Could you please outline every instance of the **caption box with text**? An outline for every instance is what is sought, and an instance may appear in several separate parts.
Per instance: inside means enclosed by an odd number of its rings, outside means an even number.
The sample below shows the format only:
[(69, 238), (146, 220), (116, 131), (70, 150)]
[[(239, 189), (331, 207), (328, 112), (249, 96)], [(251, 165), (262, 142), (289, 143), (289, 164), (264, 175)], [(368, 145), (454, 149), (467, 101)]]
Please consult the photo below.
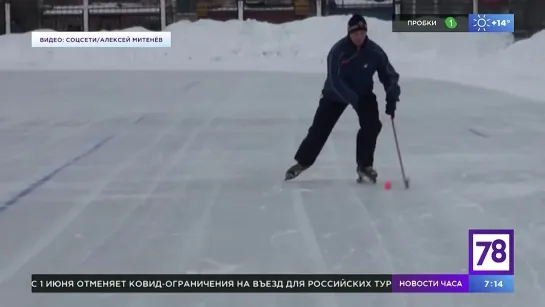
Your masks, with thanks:
[(263, 293), (270, 292), (308, 292), (312, 293), (329, 292), (391, 292), (392, 286), (392, 275), (292, 275), (280, 274), (268, 275), (246, 274), (229, 275), (211, 274), (202, 275), (198, 274), (163, 274), (161, 275), (32, 275), (32, 292), (51, 292), (106, 293), (110, 292), (121, 293), (146, 293), (150, 292), (157, 293), (165, 292), (186, 293), (246, 293), (259, 292)]
[(514, 14), (461, 14), (441, 15), (435, 14), (431, 15), (425, 14), (402, 14), (398, 15), (393, 15), (392, 22), (392, 32), (468, 32), (497, 33), (513, 33), (515, 28), (515, 23)]
[(32, 293), (458, 293), (481, 292), (497, 293), (513, 292), (513, 276), (498, 276), (455, 274), (365, 275), (344, 274), (340, 275), (277, 275), (175, 275), (32, 275), (31, 288)]

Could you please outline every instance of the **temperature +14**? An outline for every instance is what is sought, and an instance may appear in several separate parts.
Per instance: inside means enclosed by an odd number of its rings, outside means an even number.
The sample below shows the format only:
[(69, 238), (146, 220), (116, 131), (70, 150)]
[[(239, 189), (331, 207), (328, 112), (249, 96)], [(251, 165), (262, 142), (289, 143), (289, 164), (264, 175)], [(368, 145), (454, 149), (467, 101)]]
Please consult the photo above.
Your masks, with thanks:
[(514, 14), (471, 14), (468, 21), (469, 23), (469, 32), (506, 32), (510, 33), (514, 32)]

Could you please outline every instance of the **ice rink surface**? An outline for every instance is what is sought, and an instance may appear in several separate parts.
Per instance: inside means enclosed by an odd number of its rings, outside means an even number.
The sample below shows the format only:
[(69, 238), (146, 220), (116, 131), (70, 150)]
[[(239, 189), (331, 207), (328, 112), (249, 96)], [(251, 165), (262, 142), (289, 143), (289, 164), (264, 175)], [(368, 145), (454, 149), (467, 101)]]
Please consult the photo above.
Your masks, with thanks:
[[(544, 105), (498, 92), (433, 81), (404, 79), (396, 124), (412, 189), (403, 191), (390, 123), (386, 120), (377, 146), (376, 165), (381, 180), (392, 180), (393, 190), (385, 191), (381, 186), (359, 185), (355, 182), (355, 138), (358, 127), (354, 111), (347, 109), (315, 166), (292, 182), (283, 182), (284, 171), (293, 163), (292, 158), (311, 121), (323, 80), (323, 75), (270, 73), (158, 72), (3, 72), (0, 76), (0, 260), (0, 306), (5, 307), (175, 306), (192, 307), (306, 307), (399, 306), (403, 307), (470, 306), (545, 306), (545, 232)], [(467, 269), (467, 233), (470, 228), (516, 228), (515, 293), (506, 295), (356, 294), (344, 295), (288, 294), (80, 294), (76, 295), (30, 294), (30, 273), (465, 273)]]

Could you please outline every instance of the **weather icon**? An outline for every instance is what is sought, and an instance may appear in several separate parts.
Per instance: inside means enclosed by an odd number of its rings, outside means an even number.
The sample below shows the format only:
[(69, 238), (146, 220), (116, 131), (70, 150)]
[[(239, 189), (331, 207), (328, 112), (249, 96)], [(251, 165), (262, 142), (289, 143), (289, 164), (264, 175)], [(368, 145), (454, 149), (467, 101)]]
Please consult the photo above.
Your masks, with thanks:
[(473, 23), (474, 21), (473, 27), (476, 28), (477, 28), (477, 32), (485, 32), (488, 30), (486, 29), (490, 27), (489, 21), (490, 23), (490, 19), (487, 18), (485, 14), (481, 15), (480, 14), (475, 18), (473, 18)]

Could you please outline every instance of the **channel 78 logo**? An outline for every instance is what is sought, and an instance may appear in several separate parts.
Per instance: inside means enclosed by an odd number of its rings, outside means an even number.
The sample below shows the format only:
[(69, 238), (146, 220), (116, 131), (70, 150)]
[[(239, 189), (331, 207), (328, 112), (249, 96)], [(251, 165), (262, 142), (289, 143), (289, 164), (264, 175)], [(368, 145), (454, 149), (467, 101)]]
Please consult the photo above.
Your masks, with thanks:
[(510, 229), (473, 229), (469, 231), (469, 275), (514, 275), (514, 230)]

